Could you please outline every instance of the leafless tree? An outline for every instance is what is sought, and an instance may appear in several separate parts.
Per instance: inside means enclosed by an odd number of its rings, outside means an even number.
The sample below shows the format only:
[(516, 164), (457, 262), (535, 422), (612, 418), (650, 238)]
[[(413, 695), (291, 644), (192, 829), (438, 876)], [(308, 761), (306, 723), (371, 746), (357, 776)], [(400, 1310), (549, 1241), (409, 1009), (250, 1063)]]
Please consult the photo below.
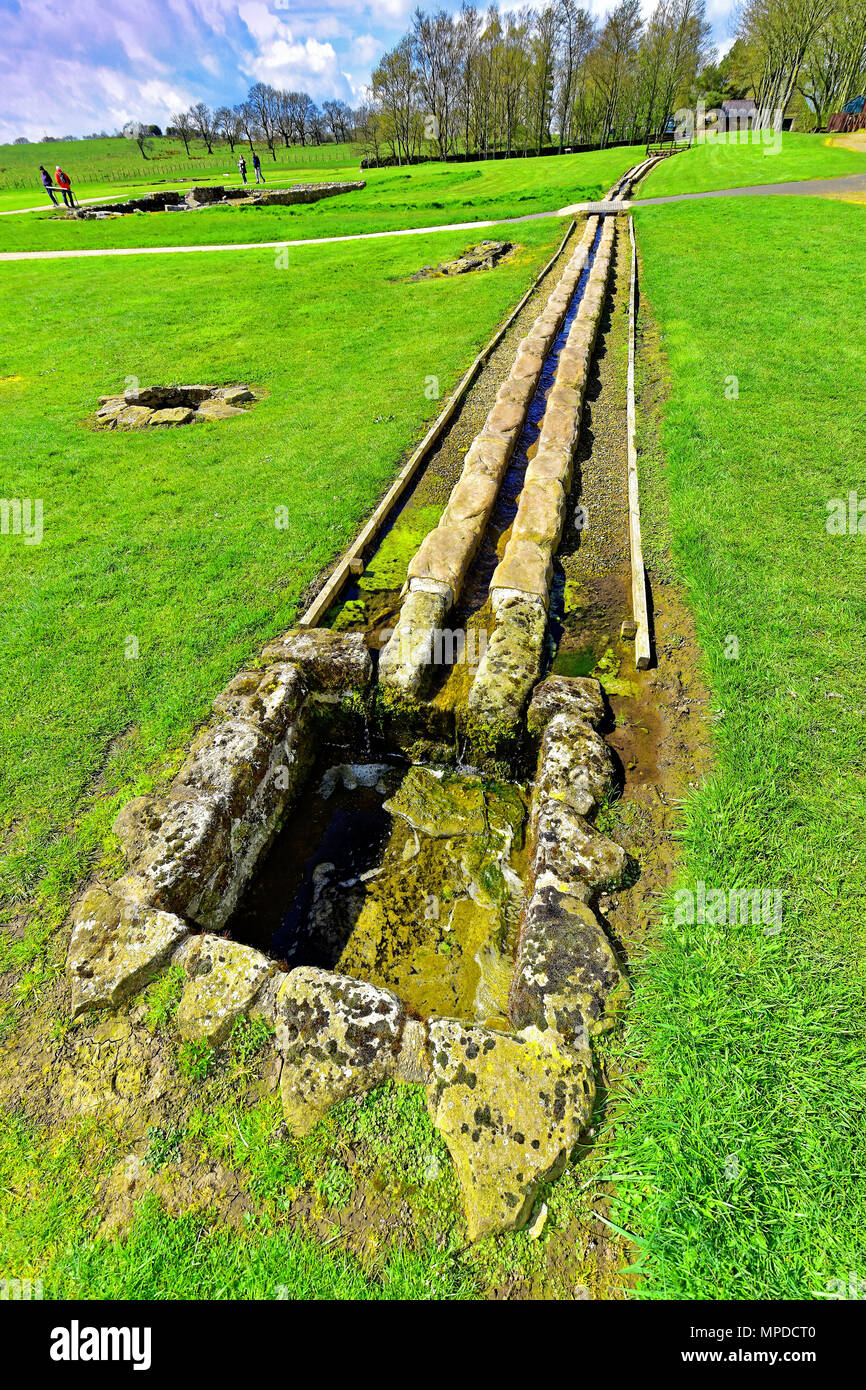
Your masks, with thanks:
[(253, 85), (249, 90), (245, 105), (250, 106), (256, 124), (274, 160), (276, 160), (275, 150), (279, 101), (278, 93), (272, 86), (260, 82)]
[(172, 126), (183, 142), (187, 156), (189, 156), (189, 143), (194, 134), (194, 128), (189, 111), (182, 111), (171, 115)]
[(213, 152), (213, 143), (216, 131), (215, 117), (205, 103), (200, 101), (190, 108), (189, 117), (193, 128), (205, 144), (209, 154)]

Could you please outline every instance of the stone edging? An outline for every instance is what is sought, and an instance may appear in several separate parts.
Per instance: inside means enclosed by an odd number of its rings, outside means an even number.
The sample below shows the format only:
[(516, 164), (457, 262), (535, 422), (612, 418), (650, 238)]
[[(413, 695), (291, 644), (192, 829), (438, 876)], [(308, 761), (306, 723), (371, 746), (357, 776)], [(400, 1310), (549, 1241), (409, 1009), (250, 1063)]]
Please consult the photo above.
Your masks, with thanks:
[(409, 565), (406, 594), (395, 629), (379, 658), (379, 683), (385, 697), (417, 698), (429, 668), (430, 639), (460, 595), (464, 579), (481, 541), (543, 369), (544, 360), (559, 333), (571, 299), (589, 257), (599, 219), (591, 218), (557, 285), (526, 337), (521, 340), (511, 371), (498, 392), (484, 425), (467, 452), (463, 468), (437, 526), (430, 531)]
[(320, 631), (289, 632), (262, 652), (263, 666), (244, 670), (212, 702), (217, 720), (199, 734), (165, 795), (136, 798), (122, 809), (113, 825), (127, 859), (127, 872), (107, 887), (92, 885), (74, 907), (67, 965), (73, 1018), (90, 1009), (117, 1006), (136, 993), (172, 961), (183, 964), (188, 977), (178, 1014), (183, 1037), (220, 1044), (238, 1016), (251, 1007), (268, 979), (279, 973), (275, 964), (259, 952), (215, 935), (223, 928), (281, 820), (300, 792), (314, 756), (316, 707), (358, 697), (372, 678), (371, 658), (361, 635)]
[(609, 1028), (628, 991), (613, 950), (590, 902), (596, 893), (623, 885), (629, 861), (623, 848), (593, 828), (589, 821), (613, 787), (613, 767), (609, 749), (597, 731), (605, 715), (601, 688), (595, 679), (553, 676), (536, 687), (527, 715), (529, 737), (540, 744), (530, 815), (530, 862), (509, 1003), (509, 1017), (514, 1027), (552, 1027), (566, 1042), (573, 1042), (585, 1028), (592, 1034)]
[(553, 387), (549, 395), (535, 457), (528, 464), (516, 514), (504, 554), (491, 579), (490, 593), (496, 624), (474, 678), (468, 700), (467, 731), (480, 757), (499, 752), (513, 739), (532, 687), (539, 675), (547, 624), (547, 611), (555, 554), (561, 537), (587, 380), (602, 313), (611, 263), (615, 221), (606, 219), (589, 279), (560, 357)]

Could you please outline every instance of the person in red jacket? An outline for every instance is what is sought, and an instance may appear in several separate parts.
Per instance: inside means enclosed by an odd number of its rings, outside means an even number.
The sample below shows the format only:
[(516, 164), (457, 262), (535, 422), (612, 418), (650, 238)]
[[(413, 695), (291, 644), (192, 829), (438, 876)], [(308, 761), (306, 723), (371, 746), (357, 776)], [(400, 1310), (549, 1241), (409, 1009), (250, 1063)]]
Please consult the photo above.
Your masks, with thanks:
[(71, 189), (71, 181), (58, 165), (55, 170), (55, 184), (60, 188), (63, 198), (64, 204), (70, 207), (74, 207), (74, 200)]

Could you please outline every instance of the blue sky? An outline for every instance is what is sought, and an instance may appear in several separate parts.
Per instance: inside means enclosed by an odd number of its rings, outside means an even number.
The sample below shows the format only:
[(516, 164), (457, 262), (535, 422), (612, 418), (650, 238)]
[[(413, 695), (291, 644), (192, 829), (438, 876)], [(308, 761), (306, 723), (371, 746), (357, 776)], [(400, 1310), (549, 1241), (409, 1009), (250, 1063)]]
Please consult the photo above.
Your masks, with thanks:
[[(210, 105), (235, 104), (258, 79), (281, 87), (306, 89), (318, 102), (333, 97), (356, 103), (380, 55), (404, 34), (417, 0), (324, 0), (319, 4), (297, 0), (97, 0), (0, 0), (3, 38), (0, 53), (0, 142), (22, 135), (34, 139), (118, 128), (131, 118), (165, 124), (171, 112), (201, 99)], [(734, 0), (707, 0), (716, 41), (725, 48), (732, 32)], [(613, 0), (583, 0), (598, 17), (610, 10)], [(460, 0), (439, 0), (444, 9), (458, 10)], [(517, 8), (520, 0), (507, 0), (501, 8)]]

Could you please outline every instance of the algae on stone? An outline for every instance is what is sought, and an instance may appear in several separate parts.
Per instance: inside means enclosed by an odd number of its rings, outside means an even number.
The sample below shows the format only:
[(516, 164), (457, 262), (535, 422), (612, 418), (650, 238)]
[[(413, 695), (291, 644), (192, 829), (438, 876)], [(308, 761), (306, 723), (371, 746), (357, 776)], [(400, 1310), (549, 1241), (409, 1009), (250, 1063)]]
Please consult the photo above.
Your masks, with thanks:
[(432, 1077), (427, 1089), (428, 1107), (433, 1125), (442, 1133), (453, 1159), (464, 1202), (470, 1240), (525, 1225), (541, 1182), (558, 1175), (591, 1116), (595, 1090), (592, 1061), (585, 1035), (568, 1047), (554, 1031), (529, 1028), (517, 1033), (498, 1032), (481, 1026), (468, 1026), (453, 1019), (436, 1019), (429, 1024)]

